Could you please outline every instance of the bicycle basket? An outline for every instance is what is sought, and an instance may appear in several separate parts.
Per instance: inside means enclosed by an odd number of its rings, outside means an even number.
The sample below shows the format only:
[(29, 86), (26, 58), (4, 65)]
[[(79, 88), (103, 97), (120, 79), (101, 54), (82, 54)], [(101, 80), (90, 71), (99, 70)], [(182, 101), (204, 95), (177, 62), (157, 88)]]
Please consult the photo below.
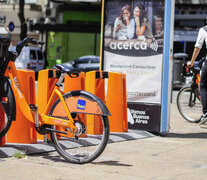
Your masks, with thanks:
[(8, 51), (9, 45), (10, 47), (10, 42), (11, 42), (10, 38), (4, 37), (0, 37), (0, 57), (6, 56), (6, 55)]

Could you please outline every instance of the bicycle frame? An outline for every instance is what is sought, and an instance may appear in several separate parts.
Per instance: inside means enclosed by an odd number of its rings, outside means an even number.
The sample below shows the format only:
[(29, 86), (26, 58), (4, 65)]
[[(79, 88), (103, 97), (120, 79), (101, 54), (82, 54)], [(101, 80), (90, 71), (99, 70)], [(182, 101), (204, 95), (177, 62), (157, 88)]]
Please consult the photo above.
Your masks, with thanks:
[[(77, 129), (75, 125), (74, 126), (74, 121), (66, 104), (63, 97), (63, 92), (60, 91), (58, 87), (55, 87), (52, 93), (48, 103), (45, 109), (43, 114), (38, 114), (38, 122), (40, 126), (44, 124), (54, 125), (58, 125), (68, 128), (66, 127), (70, 127), (74, 132)], [(10, 61), (9, 62), (6, 69), (4, 76), (8, 77), (11, 81), (11, 86), (14, 93), (15, 99), (15, 100), (19, 105), (20, 109), (23, 114), (30, 122), (35, 123), (35, 115), (34, 111), (32, 111), (25, 98), (23, 93), (22, 93), (19, 81), (17, 77), (16, 67), (15, 66), (14, 62)], [(60, 100), (62, 103), (65, 111), (69, 120), (61, 119), (62, 118), (51, 117), (46, 115), (49, 111), (54, 102), (56, 95), (60, 98)]]

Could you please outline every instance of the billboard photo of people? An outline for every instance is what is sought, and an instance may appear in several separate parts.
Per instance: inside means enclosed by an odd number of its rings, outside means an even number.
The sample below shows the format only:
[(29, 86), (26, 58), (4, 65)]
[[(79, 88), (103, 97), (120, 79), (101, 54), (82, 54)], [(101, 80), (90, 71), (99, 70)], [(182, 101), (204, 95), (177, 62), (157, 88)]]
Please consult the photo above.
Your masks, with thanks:
[(164, 1), (142, 0), (116, 0), (112, 1), (107, 0), (105, 5), (104, 38), (104, 51), (103, 55), (104, 61), (104, 69), (109, 71), (125, 73), (127, 78), (127, 98), (128, 102), (147, 102), (160, 103), (161, 83), (162, 61), (164, 30)]
[[(136, 56), (154, 55), (162, 52), (163, 42), (163, 36), (164, 32), (163, 27), (163, 20), (164, 14), (163, 1), (120, 1), (106, 1), (106, 10), (104, 37), (105, 35), (104, 44), (105, 50), (119, 54), (127, 54), (130, 56)], [(130, 54), (126, 51), (126, 50), (130, 50)], [(140, 49), (145, 51), (136, 51)], [(146, 54), (146, 50), (148, 51)]]

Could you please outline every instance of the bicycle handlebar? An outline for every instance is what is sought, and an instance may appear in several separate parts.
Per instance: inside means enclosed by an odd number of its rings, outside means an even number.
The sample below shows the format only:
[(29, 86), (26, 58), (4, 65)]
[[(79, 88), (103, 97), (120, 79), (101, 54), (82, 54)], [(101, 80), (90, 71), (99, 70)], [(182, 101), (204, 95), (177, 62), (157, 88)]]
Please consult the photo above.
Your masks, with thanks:
[(34, 39), (31, 39), (31, 42), (27, 42), (35, 45), (44, 45), (46, 43), (42, 41), (38, 41)]
[(206, 58), (204, 57), (202, 58), (198, 61), (195, 61), (194, 64), (194, 69), (201, 70), (203, 62), (204, 62)]
[(189, 66), (185, 63), (183, 63), (182, 67), (183, 65), (182, 75), (185, 76), (193, 76), (198, 73), (199, 73), (202, 67), (202, 65), (206, 58), (204, 57), (199, 60), (194, 62), (194, 66), (190, 67), (192, 66)]
[(29, 37), (26, 37), (25, 39), (19, 42), (18, 43), (16, 47), (16, 51), (18, 55), (19, 56), (24, 46), (30, 43), (31, 44), (38, 45), (42, 45), (46, 43), (42, 41), (38, 41), (33, 38)]
[(192, 76), (193, 76), (200, 72), (200, 68), (195, 68), (194, 66), (192, 67), (187, 66), (187, 64), (183, 64), (182, 68), (182, 72), (181, 75), (185, 76), (183, 77), (189, 76), (187, 77)]

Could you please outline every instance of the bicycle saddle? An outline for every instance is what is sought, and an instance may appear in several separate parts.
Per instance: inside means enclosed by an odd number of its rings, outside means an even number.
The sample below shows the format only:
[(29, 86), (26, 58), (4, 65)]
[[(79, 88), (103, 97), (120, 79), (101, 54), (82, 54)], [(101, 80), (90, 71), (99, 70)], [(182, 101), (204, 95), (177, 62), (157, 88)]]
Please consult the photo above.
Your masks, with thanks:
[(76, 78), (81, 71), (80, 69), (68, 67), (60, 64), (59, 64), (55, 66), (57, 67), (56, 68), (60, 70), (61, 72), (66, 73), (71, 76), (72, 74), (75, 75), (76, 75)]

